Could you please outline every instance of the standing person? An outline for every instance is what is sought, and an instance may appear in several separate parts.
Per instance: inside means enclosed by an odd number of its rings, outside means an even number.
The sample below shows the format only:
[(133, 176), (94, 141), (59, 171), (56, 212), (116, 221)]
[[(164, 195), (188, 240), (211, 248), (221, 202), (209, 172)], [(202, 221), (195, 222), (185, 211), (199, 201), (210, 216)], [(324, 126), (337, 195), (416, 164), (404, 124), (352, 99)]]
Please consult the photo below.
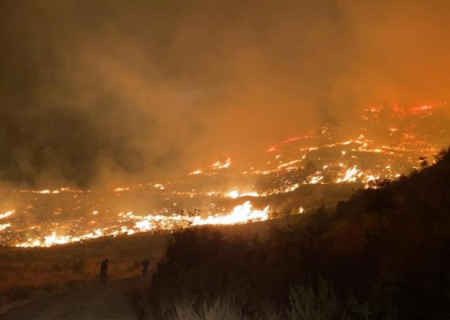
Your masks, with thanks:
[(105, 285), (106, 283), (107, 275), (108, 263), (108, 259), (104, 259), (106, 260), (102, 261), (100, 269), (100, 283), (101, 285)]
[(149, 262), (149, 261), (146, 257), (142, 263), (143, 269), (142, 267), (142, 272), (143, 278), (146, 278), (148, 270)]

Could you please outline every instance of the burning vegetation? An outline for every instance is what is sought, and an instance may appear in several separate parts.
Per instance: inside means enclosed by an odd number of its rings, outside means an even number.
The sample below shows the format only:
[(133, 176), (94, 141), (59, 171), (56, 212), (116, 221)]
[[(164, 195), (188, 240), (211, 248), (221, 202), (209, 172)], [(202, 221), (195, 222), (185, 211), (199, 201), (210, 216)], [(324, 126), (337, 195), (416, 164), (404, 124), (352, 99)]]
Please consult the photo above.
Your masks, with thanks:
[[(289, 200), (275, 204), (274, 197), (279, 195), (287, 199), (297, 197), (294, 192), (307, 186), (322, 185), (329, 198), (326, 188), (333, 185), (350, 185), (354, 188), (366, 187), (379, 180), (393, 180), (413, 170), (429, 165), (446, 136), (450, 121), (446, 116), (447, 103), (437, 103), (411, 108), (401, 108), (397, 106), (368, 108), (360, 113), (361, 129), (348, 137), (343, 132), (345, 124), (327, 124), (318, 130), (302, 136), (290, 137), (256, 156), (253, 162), (245, 164), (235, 164), (230, 157), (203, 168), (193, 171), (178, 182), (142, 184), (118, 187), (110, 191), (86, 190), (63, 188), (52, 190), (37, 190), (5, 189), (1, 191), (0, 240), (2, 245), (23, 247), (46, 246), (76, 242), (106, 236), (130, 235), (141, 232), (150, 232), (158, 230), (174, 230), (191, 226), (233, 224), (267, 220), (286, 213), (295, 214), (317, 207), (323, 199), (299, 199), (300, 203)], [(341, 199), (333, 198), (336, 202)]]

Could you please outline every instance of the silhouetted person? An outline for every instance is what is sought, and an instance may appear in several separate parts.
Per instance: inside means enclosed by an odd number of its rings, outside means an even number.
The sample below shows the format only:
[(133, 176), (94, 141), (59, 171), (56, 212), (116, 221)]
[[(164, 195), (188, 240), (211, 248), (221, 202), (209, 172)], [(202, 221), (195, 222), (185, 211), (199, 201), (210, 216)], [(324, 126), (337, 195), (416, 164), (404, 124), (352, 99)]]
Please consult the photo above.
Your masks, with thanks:
[(106, 260), (102, 261), (100, 269), (100, 283), (101, 285), (105, 285), (106, 283), (107, 275), (108, 263), (108, 259), (104, 259)]
[(146, 257), (142, 263), (142, 272), (143, 278), (146, 278), (148, 270), (149, 262), (147, 258)]

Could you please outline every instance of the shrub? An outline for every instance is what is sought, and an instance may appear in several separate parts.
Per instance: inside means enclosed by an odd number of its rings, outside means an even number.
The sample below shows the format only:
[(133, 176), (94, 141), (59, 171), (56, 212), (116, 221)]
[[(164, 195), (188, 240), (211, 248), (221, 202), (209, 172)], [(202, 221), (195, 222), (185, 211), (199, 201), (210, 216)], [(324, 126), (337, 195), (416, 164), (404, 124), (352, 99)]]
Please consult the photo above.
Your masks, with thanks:
[(218, 299), (211, 303), (205, 303), (207, 302), (200, 303), (200, 307), (195, 308), (195, 299), (190, 298), (186, 298), (178, 301), (172, 306), (171, 310), (166, 311), (165, 319), (170, 320), (220, 320), (224, 319), (231, 320), (245, 320), (246, 318), (241, 315), (240, 308), (236, 306), (235, 302), (231, 299)]
[(288, 312), (288, 316), (289, 320), (298, 320), (302, 319), (315, 320), (338, 320), (343, 319), (344, 311), (341, 303), (337, 297), (332, 287), (323, 277), (319, 277), (317, 287), (310, 286), (298, 285), (291, 287), (289, 299), (290, 301), (290, 309)]

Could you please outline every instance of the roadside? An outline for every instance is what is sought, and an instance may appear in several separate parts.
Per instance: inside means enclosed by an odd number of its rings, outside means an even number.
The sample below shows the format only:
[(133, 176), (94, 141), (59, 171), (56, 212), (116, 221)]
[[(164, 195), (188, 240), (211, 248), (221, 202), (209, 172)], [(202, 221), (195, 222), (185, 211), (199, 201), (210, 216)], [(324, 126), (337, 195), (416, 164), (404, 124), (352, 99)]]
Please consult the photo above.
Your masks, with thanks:
[(106, 286), (94, 285), (81, 289), (48, 296), (11, 309), (0, 315), (0, 320), (45, 319), (81, 319), (85, 320), (106, 319), (137, 320), (144, 319), (144, 314), (145, 301), (142, 297), (142, 293), (147, 284), (140, 277), (134, 277), (121, 280), (114, 280), (106, 284)]

